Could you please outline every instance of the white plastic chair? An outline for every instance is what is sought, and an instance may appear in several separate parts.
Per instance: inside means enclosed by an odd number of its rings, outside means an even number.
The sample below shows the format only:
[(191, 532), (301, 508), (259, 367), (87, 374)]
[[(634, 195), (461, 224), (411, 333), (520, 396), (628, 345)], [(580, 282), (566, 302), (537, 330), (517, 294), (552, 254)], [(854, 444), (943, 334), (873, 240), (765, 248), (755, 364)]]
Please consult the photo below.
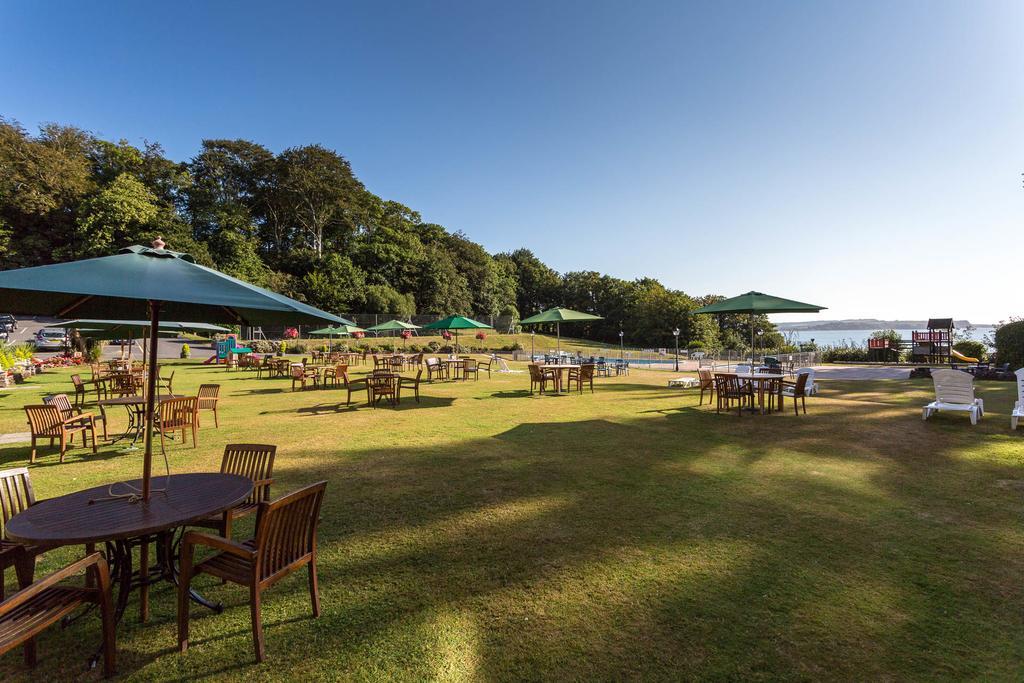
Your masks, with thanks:
[(1011, 429), (1016, 430), (1019, 418), (1024, 417), (1024, 367), (1015, 371), (1017, 379), (1017, 386), (1018, 396), (1011, 414)]
[(801, 374), (808, 374), (809, 376), (806, 382), (805, 391), (808, 395), (815, 395), (819, 388), (814, 379), (815, 372), (813, 368), (807, 367), (800, 368), (795, 371), (795, 375), (798, 376)]
[(942, 410), (961, 411), (968, 412), (972, 425), (976, 425), (978, 420), (984, 413), (984, 407), (983, 400), (974, 396), (973, 377), (969, 374), (958, 370), (946, 369), (933, 369), (931, 373), (935, 388), (936, 400), (930, 403), (923, 408), (922, 420), (927, 420), (932, 414)]

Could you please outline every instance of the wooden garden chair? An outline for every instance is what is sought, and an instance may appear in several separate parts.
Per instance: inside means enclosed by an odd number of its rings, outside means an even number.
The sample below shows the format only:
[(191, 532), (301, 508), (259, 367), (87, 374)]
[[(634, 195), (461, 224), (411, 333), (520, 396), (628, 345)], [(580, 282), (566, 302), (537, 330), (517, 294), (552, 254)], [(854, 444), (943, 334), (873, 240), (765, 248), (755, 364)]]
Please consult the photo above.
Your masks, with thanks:
[(710, 370), (704, 369), (698, 369), (699, 388), (700, 392), (699, 403), (698, 405), (702, 405), (705, 392), (708, 392), (710, 400), (714, 400), (715, 386), (714, 376)]
[(157, 385), (158, 389), (166, 389), (168, 394), (173, 394), (173, 381), (176, 371), (172, 371), (169, 376), (166, 377), (160, 376)]
[(338, 363), (331, 367), (325, 368), (323, 375), (323, 381), (325, 388), (329, 383), (336, 386), (340, 384), (342, 377), (347, 371), (348, 365), (344, 363)]
[(803, 413), (806, 414), (806, 398), (808, 394), (806, 387), (809, 375), (805, 373), (799, 373), (795, 382), (783, 381), (779, 398), (780, 403), (779, 407), (780, 411), (783, 407), (784, 397), (789, 397), (793, 399), (794, 411), (796, 415), (800, 415), (797, 399), (799, 399), (803, 409)]
[(0, 600), (5, 599), (5, 581), (7, 568), (14, 567), (17, 575), (19, 586), (24, 588), (30, 583), (36, 555), (45, 551), (44, 546), (26, 545), (9, 540), (6, 535), (6, 524), (15, 515), (26, 510), (36, 503), (28, 469), (23, 467), (0, 471), (0, 519), (4, 523), (0, 528)]
[[(199, 388), (197, 396), (198, 402), (197, 411), (208, 410), (213, 412), (215, 423), (215, 428), (219, 428), (218, 408), (220, 384), (202, 384)], [(197, 412), (197, 426), (200, 421), (200, 417)]]
[[(181, 570), (178, 588), (178, 632), (179, 650), (184, 653), (188, 647), (189, 619), (189, 588), (193, 576), (205, 573), (249, 588), (252, 629), (256, 660), (261, 663), (266, 658), (261, 613), (262, 592), (279, 580), (304, 566), (308, 568), (308, 583), (314, 618), (319, 617), (320, 611), (317, 572), (317, 530), (320, 509), (327, 483), (322, 481), (268, 502), (261, 502), (258, 507), (255, 537), (242, 543), (235, 542), (225, 538), (194, 532), (186, 532), (181, 545)], [(197, 545), (220, 551), (211, 557), (193, 565), (194, 549)]]
[(427, 381), (432, 382), (435, 376), (441, 379), (447, 379), (448, 375), (447, 365), (441, 363), (439, 359), (435, 357), (430, 357), (426, 359), (425, 364), (428, 374)]
[(422, 366), (417, 372), (415, 378), (405, 377), (399, 377), (399, 403), (400, 401), (401, 388), (411, 388), (414, 392), (415, 402), (420, 403), (419, 393), (419, 389), (423, 372)]
[(593, 382), (595, 373), (595, 365), (587, 363), (580, 366), (579, 369), (570, 369), (568, 376), (568, 381), (570, 389), (574, 382), (580, 394), (583, 390), (584, 383), (588, 383), (592, 394), (594, 390)]
[(734, 402), (737, 407), (738, 415), (742, 415), (742, 410), (750, 396), (750, 392), (742, 387), (737, 376), (730, 373), (716, 373), (714, 377), (715, 383), (715, 391), (717, 398), (716, 413), (720, 412), (724, 407), (727, 413)]
[(399, 400), (399, 395), (400, 375), (375, 370), (374, 373), (366, 378), (366, 384), (368, 404), (374, 407), (384, 398), (393, 406), (397, 405)]
[(223, 538), (230, 538), (234, 521), (256, 512), (260, 504), (270, 500), (270, 488), (273, 482), (272, 474), (276, 450), (276, 445), (252, 444), (230, 444), (225, 446), (220, 472), (224, 474), (234, 474), (249, 477), (253, 482), (253, 491), (243, 503), (219, 515), (214, 515), (193, 523), (192, 525), (216, 530)]
[(161, 451), (165, 454), (165, 437), (169, 434), (173, 439), (174, 433), (180, 431), (183, 445), (185, 441), (185, 435), (187, 431), (191, 430), (193, 442), (193, 448), (197, 448), (198, 406), (198, 397), (182, 397), (160, 401), (159, 407), (159, 421), (156, 426), (161, 438)]
[(541, 366), (532, 363), (528, 365), (531, 383), (530, 388), (530, 393), (533, 394), (535, 385), (539, 388), (539, 393), (544, 394), (549, 381), (554, 386), (557, 380), (554, 371), (542, 368)]
[(464, 358), (463, 375), (463, 379), (468, 379), (471, 375), (475, 381), (479, 379), (479, 365), (477, 359), (466, 357)]
[(314, 368), (309, 368), (305, 367), (305, 363), (301, 364), (295, 364), (291, 366), (292, 391), (296, 391), (296, 385), (299, 384), (304, 391), (308, 383), (312, 383), (315, 388), (319, 387), (319, 376), (318, 371)]
[[(93, 422), (100, 422), (103, 426), (103, 436), (104, 440), (108, 439), (105, 416), (103, 415), (96, 415), (90, 412), (85, 412), (82, 408), (72, 405), (66, 394), (58, 394), (47, 397), (44, 397), (44, 404), (49, 405), (55, 405), (60, 411), (63, 418), (92, 416)], [(69, 442), (73, 442), (73, 435)], [(85, 446), (84, 439), (83, 434), (83, 446)]]
[(29, 423), (31, 435), (31, 444), (30, 463), (34, 463), (36, 455), (36, 443), (38, 439), (49, 439), (52, 448), (55, 440), (60, 439), (60, 455), (59, 462), (63, 462), (65, 453), (73, 435), (77, 433), (83, 433), (83, 446), (87, 444), (85, 437), (86, 432), (91, 435), (93, 454), (97, 452), (94, 420), (92, 413), (82, 413), (65, 418), (56, 405), (29, 405), (24, 407)]
[[(104, 662), (104, 673), (107, 678), (115, 673), (115, 658), (116, 648), (114, 611), (112, 607), (108, 564), (101, 553), (93, 553), (32, 584), (0, 603), (0, 656), (19, 646), (23, 647), (25, 663), (30, 667), (36, 664), (35, 638), (47, 628), (61, 621), (85, 604), (99, 604), (102, 623)], [(61, 582), (84, 570), (93, 576), (83, 587), (67, 585)]]
[(365, 391), (367, 387), (366, 379), (358, 380), (350, 380), (346, 370), (341, 373), (342, 384), (347, 393), (346, 405), (351, 405), (352, 397), (354, 393)]
[(493, 359), (489, 358), (484, 361), (477, 361), (478, 372), (481, 371), (486, 371), (488, 375), (488, 378), (491, 378), (492, 367)]

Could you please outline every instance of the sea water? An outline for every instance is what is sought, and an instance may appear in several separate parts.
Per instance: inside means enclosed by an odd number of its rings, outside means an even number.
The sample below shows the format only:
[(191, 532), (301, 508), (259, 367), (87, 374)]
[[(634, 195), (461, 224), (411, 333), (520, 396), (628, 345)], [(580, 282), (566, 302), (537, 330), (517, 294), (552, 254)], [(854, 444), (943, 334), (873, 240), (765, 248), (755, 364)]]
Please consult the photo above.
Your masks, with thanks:
[[(858, 346), (867, 346), (867, 341), (876, 330), (863, 330), (799, 330), (781, 331), (787, 339), (792, 339), (794, 343), (809, 342), (813, 339), (819, 347), (843, 345)], [(995, 328), (990, 326), (981, 326), (971, 329), (968, 338), (979, 341), (991, 340)], [(913, 329), (897, 329), (896, 331), (902, 339), (911, 340)], [(963, 339), (960, 335), (965, 334), (965, 330), (956, 330), (958, 340)]]

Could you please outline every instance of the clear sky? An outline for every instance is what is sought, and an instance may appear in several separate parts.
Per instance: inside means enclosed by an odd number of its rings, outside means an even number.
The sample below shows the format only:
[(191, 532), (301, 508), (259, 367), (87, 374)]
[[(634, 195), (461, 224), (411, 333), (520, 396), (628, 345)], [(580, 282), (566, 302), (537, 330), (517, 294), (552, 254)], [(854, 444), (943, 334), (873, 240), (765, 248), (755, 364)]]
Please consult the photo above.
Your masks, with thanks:
[(174, 159), (190, 158), (204, 137), (247, 137), (276, 150), (316, 141), (342, 152), (371, 191), (414, 207), (426, 219), (465, 233), (494, 252), (526, 246), (559, 271), (595, 270), (626, 278), (649, 276), (690, 293), (738, 294), (753, 289), (829, 306), (823, 317), (957, 317), (985, 323), (1022, 314), (1019, 262), (1024, 199), (1024, 2), (680, 2), (441, 1), (340, 3), (248, 2), (0, 2), (0, 113), (32, 128), (46, 120), (75, 124), (107, 137), (159, 141)]

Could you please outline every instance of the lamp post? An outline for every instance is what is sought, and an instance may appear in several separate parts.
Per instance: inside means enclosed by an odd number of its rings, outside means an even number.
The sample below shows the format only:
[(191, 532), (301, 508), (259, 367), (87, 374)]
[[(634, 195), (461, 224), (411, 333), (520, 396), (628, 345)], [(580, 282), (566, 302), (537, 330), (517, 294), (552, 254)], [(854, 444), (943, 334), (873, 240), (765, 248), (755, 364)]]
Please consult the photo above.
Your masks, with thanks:
[[(754, 347), (752, 347), (751, 358), (751, 366), (755, 365), (756, 351), (756, 342)], [(756, 338), (761, 338), (764, 332), (761, 328), (756, 331)]]
[(619, 333), (620, 343), (620, 360), (624, 360), (624, 344), (623, 340), (624, 336), (624, 332), (620, 329)]
[(531, 363), (535, 361), (534, 349), (535, 337), (535, 331), (531, 330), (530, 334), (531, 336), (531, 354), (530, 361)]
[(677, 326), (672, 332), (675, 342), (675, 372), (679, 372), (679, 338), (680, 330)]

